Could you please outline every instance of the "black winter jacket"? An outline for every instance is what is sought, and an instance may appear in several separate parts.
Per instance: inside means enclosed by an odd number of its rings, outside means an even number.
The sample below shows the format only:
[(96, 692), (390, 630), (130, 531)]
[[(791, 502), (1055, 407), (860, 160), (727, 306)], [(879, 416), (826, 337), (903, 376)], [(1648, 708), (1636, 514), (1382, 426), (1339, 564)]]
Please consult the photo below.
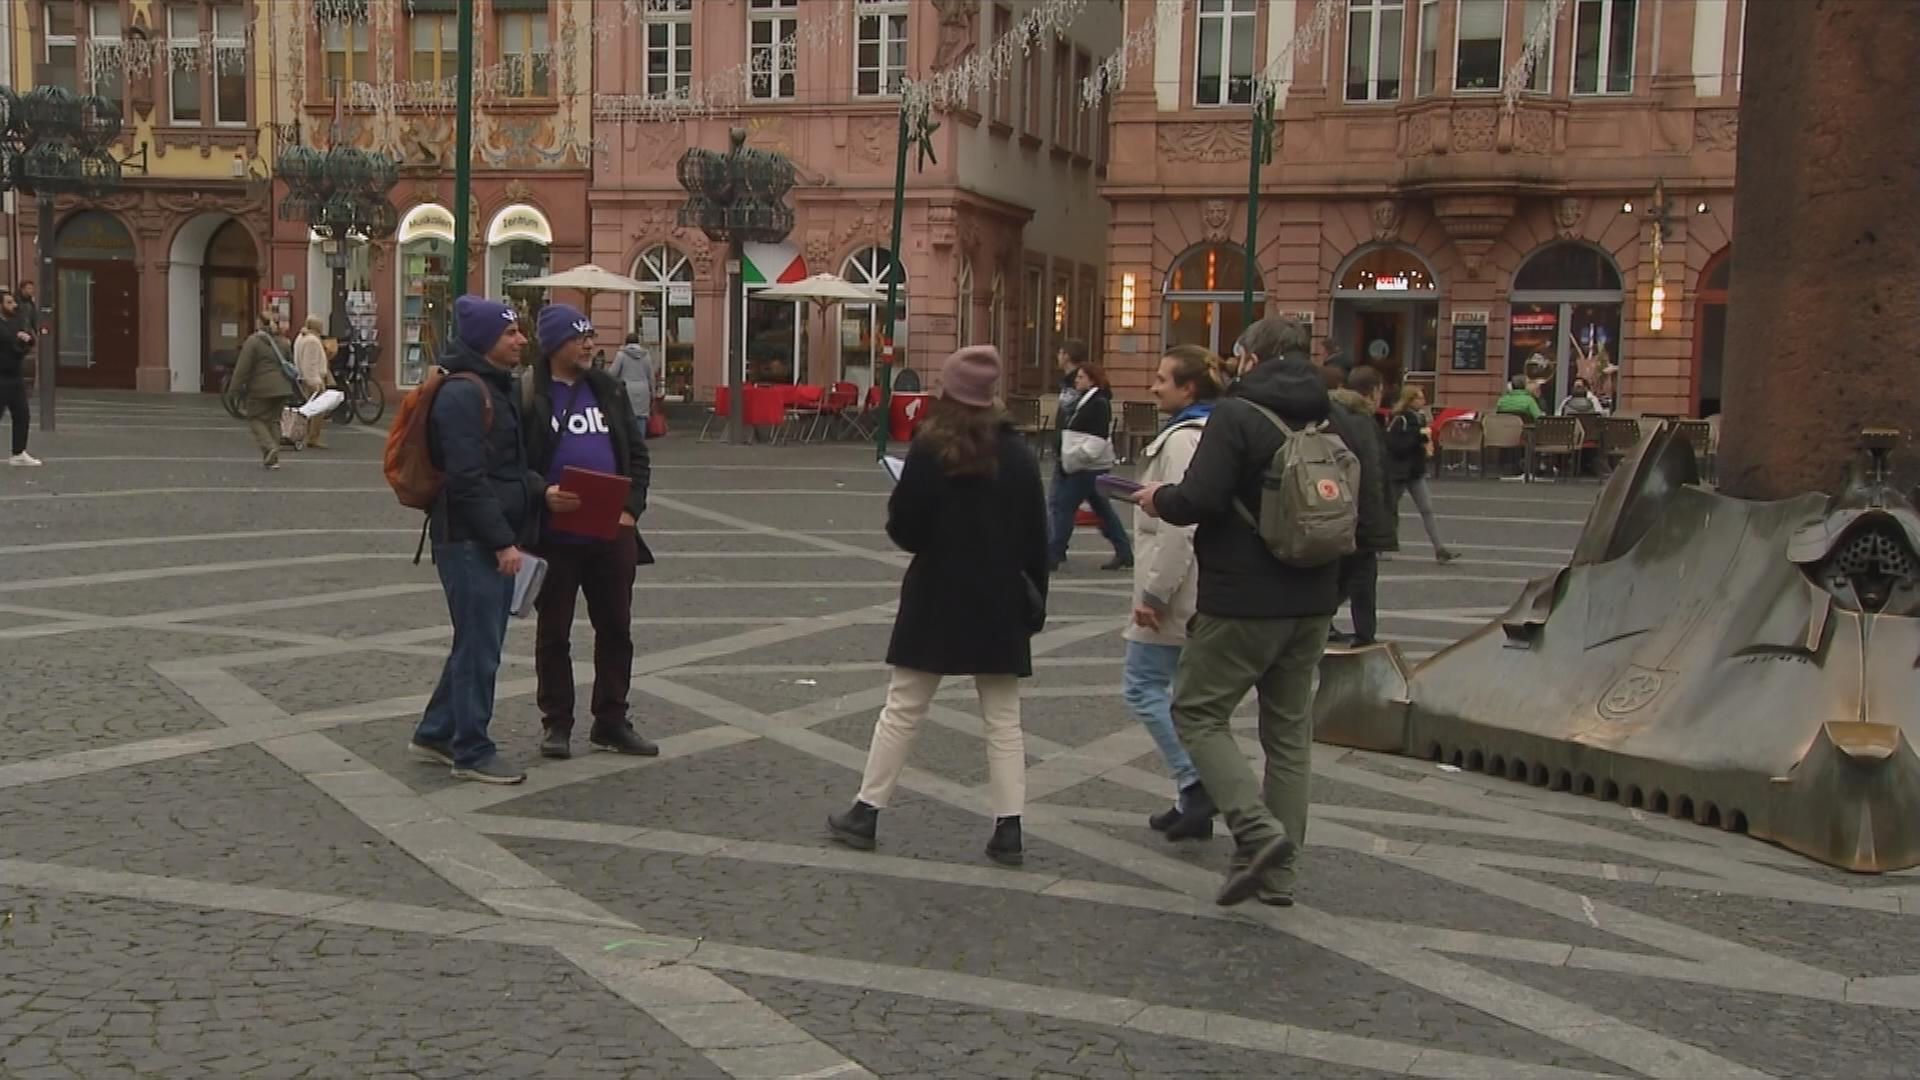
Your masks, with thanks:
[[(0, 319), (0, 379), (16, 380), (24, 378), (27, 372), (27, 358), (33, 346), (31, 338), (33, 330), (21, 312), (10, 319)], [(31, 339), (24, 343), (18, 338), (21, 333), (28, 333)]]
[[(623, 384), (606, 371), (589, 368), (583, 375), (607, 420), (618, 473), (631, 479), (625, 510), (637, 520), (645, 513), (650, 482), (650, 451)], [(550, 419), (553, 415), (553, 382), (549, 366), (544, 362), (522, 376), (521, 399), (524, 405), (523, 439), (529, 470), (544, 479), (551, 465), (557, 441)], [(642, 565), (653, 564), (653, 554), (635, 529)], [(543, 486), (537, 506), (544, 525), (545, 505)]]
[[(1342, 389), (1330, 393), (1335, 418), (1344, 415), (1353, 420), (1352, 429), (1359, 442), (1347, 438), (1349, 447), (1360, 459), (1363, 478), (1356, 533), (1357, 549), (1361, 552), (1391, 552), (1398, 551), (1396, 513), (1386, 481), (1386, 453), (1383, 434), (1370, 401), (1351, 391)], [(1370, 473), (1381, 479), (1369, 492), (1364, 477)]]
[(1426, 476), (1426, 464), (1429, 453), (1428, 438), (1422, 431), (1429, 424), (1425, 417), (1411, 409), (1393, 413), (1386, 426), (1385, 439), (1389, 477), (1394, 483), (1403, 484)]
[(1072, 407), (1070, 413), (1063, 413), (1062, 430), (1070, 430), (1109, 439), (1112, 433), (1112, 393), (1108, 390), (1096, 387), (1090, 390)]
[[(1332, 409), (1319, 372), (1300, 355), (1267, 360), (1242, 377), (1212, 413), (1184, 480), (1158, 490), (1154, 506), (1163, 519), (1175, 525), (1198, 524), (1194, 544), (1199, 570), (1198, 612), (1212, 617), (1249, 619), (1330, 616), (1338, 607), (1338, 561), (1307, 569), (1286, 565), (1273, 558), (1255, 529), (1240, 518), (1232, 505), (1238, 497), (1257, 520), (1263, 474), (1284, 440), (1278, 428), (1246, 402), (1258, 402), (1292, 425), (1327, 421), (1351, 448), (1363, 438), (1354, 419)], [(1361, 500), (1378, 499), (1385, 478), (1362, 456)]]
[(1045, 500), (1036, 464), (1023, 439), (1009, 425), (1000, 432), (998, 470), (993, 478), (948, 477), (932, 450), (917, 438), (908, 451), (905, 467), (888, 503), (887, 533), (900, 548), (914, 555), (902, 582), (899, 606), (886, 658), (888, 664), (938, 674), (1032, 675), (1025, 574), (1045, 596), (1048, 563)]
[(435, 542), (477, 542), (494, 551), (517, 545), (529, 545), (537, 535), (545, 486), (543, 476), (530, 470), (522, 441), (520, 408), (510, 372), (497, 368), (455, 340), (439, 362), (449, 373), (472, 372), (479, 376), (492, 400), (492, 427), (487, 428), (480, 388), (467, 379), (450, 379), (437, 391), (428, 420), (428, 443), (433, 464), (445, 473), (446, 482), (431, 514), (431, 535)]

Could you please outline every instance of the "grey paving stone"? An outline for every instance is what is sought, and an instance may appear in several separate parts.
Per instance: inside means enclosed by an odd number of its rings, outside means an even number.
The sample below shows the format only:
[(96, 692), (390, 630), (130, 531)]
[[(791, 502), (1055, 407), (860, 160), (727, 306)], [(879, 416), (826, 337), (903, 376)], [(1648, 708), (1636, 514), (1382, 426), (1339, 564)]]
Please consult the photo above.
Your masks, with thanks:
[(115, 771), (105, 779), (84, 777), (0, 791), (0, 852), (7, 857), (149, 874), (476, 910), (470, 900), (258, 748), (246, 746)]
[(149, 666), (152, 661), (232, 650), (233, 640), (154, 631), (113, 630), (2, 642), (6, 689), (0, 696), (0, 763), (105, 747), (219, 727), (216, 720)]

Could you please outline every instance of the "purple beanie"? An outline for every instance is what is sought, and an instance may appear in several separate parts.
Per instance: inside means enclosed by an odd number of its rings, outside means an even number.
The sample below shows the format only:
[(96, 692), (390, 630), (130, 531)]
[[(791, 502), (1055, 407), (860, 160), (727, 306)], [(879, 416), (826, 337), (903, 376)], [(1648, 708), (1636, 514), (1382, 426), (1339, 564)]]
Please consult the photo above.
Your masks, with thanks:
[(536, 334), (542, 354), (550, 355), (577, 337), (591, 335), (595, 332), (592, 321), (576, 308), (563, 304), (550, 304), (542, 308), (536, 320)]
[(477, 353), (484, 355), (492, 349), (507, 328), (517, 324), (517, 316), (512, 308), (504, 303), (469, 294), (457, 298), (454, 305), (455, 319), (455, 336), (460, 342)]

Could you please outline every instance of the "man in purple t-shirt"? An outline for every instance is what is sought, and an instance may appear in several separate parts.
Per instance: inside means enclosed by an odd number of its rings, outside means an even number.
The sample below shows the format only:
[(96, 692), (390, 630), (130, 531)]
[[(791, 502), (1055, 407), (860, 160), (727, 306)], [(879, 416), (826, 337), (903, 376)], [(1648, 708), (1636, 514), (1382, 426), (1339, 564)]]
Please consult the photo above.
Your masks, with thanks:
[(619, 383), (591, 366), (593, 323), (574, 307), (554, 303), (540, 311), (536, 333), (545, 357), (526, 377), (523, 414), (528, 466), (547, 478), (546, 508), (556, 513), (576, 509), (579, 497), (558, 487), (567, 466), (628, 477), (632, 483), (615, 538), (606, 541), (544, 526), (536, 551), (549, 565), (539, 599), (535, 649), (538, 705), (544, 725), (540, 753), (548, 758), (569, 758), (575, 699), (570, 640), (576, 594), (584, 594), (594, 636), (591, 746), (623, 754), (655, 756), (659, 747), (636, 731), (628, 716), (633, 649), (630, 621), (636, 566), (654, 561), (637, 531), (637, 519), (645, 510), (651, 464), (643, 433)]

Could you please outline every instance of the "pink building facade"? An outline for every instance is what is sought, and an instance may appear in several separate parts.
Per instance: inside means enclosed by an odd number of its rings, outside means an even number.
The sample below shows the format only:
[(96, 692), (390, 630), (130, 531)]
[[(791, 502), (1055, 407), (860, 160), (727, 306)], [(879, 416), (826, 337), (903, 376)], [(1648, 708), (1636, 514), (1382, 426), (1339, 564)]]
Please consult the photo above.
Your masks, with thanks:
[[(596, 35), (595, 160), (589, 196), (593, 261), (644, 281), (650, 289), (636, 297), (600, 296), (591, 311), (605, 342), (636, 334), (665, 361), (665, 389), (674, 397), (705, 401), (727, 380), (726, 249), (676, 222), (685, 194), (676, 179), (675, 164), (689, 147), (726, 150), (731, 127), (745, 127), (749, 146), (781, 152), (794, 162), (799, 181), (787, 199), (797, 222), (786, 243), (750, 246), (743, 269), (748, 303), (747, 376), (757, 382), (872, 385), (882, 370), (882, 310), (862, 304), (827, 309), (751, 299), (761, 286), (825, 271), (883, 289), (887, 280), (901, 78), (948, 68), (990, 43), (1031, 9), (1031, 3), (980, 3), (973, 0), (656, 0)], [(1120, 7), (1111, 0), (1095, 0), (1066, 39), (1046, 38), (972, 106), (939, 113), (930, 160), (909, 162), (903, 229), (903, 313), (896, 337), (895, 368), (913, 368), (924, 381), (946, 353), (964, 342), (997, 342), (1016, 369), (1016, 385), (1041, 385), (1059, 340), (1098, 337), (1107, 217), (1097, 191), (1101, 134), (1092, 112), (1061, 108), (1075, 74), (1118, 43)], [(739, 89), (737, 105), (686, 118), (652, 119), (642, 97), (684, 92), (712, 97), (730, 84)]]
[[(1709, 415), (1736, 367), (1722, 353), (1730, 249), (1742, 0), (1566, 0), (1538, 65), (1510, 109), (1502, 90), (1530, 29), (1551, 9), (1543, 0), (1351, 0), (1319, 46), (1297, 57), (1278, 88), (1273, 163), (1264, 167), (1254, 267), (1257, 314), (1290, 313), (1311, 321), (1325, 347), (1402, 372), (1442, 405), (1484, 405), (1528, 363), (1548, 369), (1556, 401), (1574, 378), (1615, 368), (1620, 407), (1638, 412)], [(1243, 308), (1251, 80), (1315, 14), (1315, 0), (1228, 0), (1162, 5), (1128, 2), (1128, 28), (1159, 19), (1149, 77), (1135, 77), (1113, 106), (1111, 170), (1102, 188), (1114, 216), (1107, 259), (1105, 339), (1119, 386), (1138, 394), (1161, 348), (1191, 341), (1228, 351), (1245, 319)], [(1657, 190), (1667, 199), (1657, 256), (1650, 205)]]

